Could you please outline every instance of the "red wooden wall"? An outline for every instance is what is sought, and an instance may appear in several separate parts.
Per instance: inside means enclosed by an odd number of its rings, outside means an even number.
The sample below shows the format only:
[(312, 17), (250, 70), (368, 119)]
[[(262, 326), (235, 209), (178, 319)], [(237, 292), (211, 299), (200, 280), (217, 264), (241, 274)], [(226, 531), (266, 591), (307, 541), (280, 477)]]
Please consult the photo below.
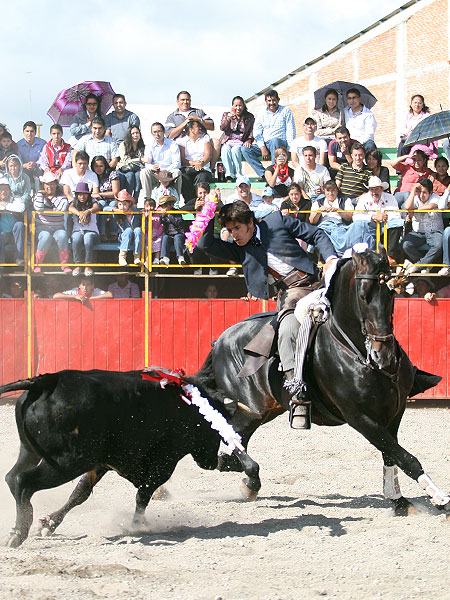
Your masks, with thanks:
[[(144, 367), (144, 300), (123, 299), (92, 302), (92, 310), (73, 301), (40, 299), (33, 302), (32, 359), (33, 375), (67, 368), (121, 370), (138, 369)], [(187, 373), (193, 373), (201, 366), (211, 347), (211, 341), (217, 338), (226, 327), (264, 309), (262, 302), (247, 302), (239, 300), (213, 300), (178, 299), (174, 300), (149, 300), (149, 364), (164, 366), (170, 368), (183, 367)], [(421, 299), (398, 299), (395, 306), (394, 329), (397, 337), (415, 365), (444, 377), (441, 384), (423, 395), (428, 398), (450, 398), (449, 369), (446, 350), (450, 332), (450, 300), (440, 300), (432, 306)], [(0, 299), (0, 384), (27, 377), (26, 300)], [(268, 303), (267, 308), (272, 309), (274, 304)]]

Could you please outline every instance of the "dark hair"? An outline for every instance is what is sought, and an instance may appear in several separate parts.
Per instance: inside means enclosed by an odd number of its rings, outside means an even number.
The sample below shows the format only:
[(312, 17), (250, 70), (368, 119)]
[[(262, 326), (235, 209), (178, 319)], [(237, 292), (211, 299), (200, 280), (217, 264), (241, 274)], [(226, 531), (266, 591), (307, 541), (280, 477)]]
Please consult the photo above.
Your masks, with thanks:
[(195, 189), (196, 191), (196, 193), (198, 193), (198, 189), (204, 189), (208, 192), (206, 193), (210, 193), (210, 186), (208, 182), (199, 182), (201, 183), (197, 184)]
[(277, 90), (273, 89), (269, 89), (271, 90), (266, 91), (264, 95), (265, 100), (266, 99), (269, 97), (274, 97), (278, 99), (279, 99), (279, 96)]
[(151, 131), (154, 126), (160, 126), (165, 134), (165, 128), (163, 124), (159, 122), (155, 122), (151, 124)]
[(3, 132), (7, 132), (8, 130), (7, 126), (5, 125), (7, 124), (1, 123), (0, 124), (0, 128), (1, 128), (5, 131)]
[[(140, 128), (136, 125), (131, 125), (127, 131), (124, 140), (125, 154), (131, 157), (131, 158), (135, 158), (139, 156), (139, 151), (141, 150), (143, 151), (145, 147), (145, 144), (142, 138), (142, 134)], [(140, 139), (138, 140), (137, 145), (136, 152), (133, 148), (131, 133), (132, 129), (137, 129), (140, 135)]]
[(323, 186), (324, 191), (325, 190), (329, 190), (334, 189), (339, 191), (339, 189), (335, 181), (331, 180), (327, 180)]
[(234, 202), (226, 205), (221, 208), (219, 212), (218, 219), (221, 227), (225, 227), (227, 222), (231, 221), (235, 221), (243, 224), (248, 225), (253, 221), (253, 213), (245, 202), (240, 200)]
[(333, 88), (330, 88), (326, 90), (324, 98), (324, 103), (321, 110), (323, 111), (321, 112), (327, 112), (328, 110), (325, 99), (329, 94), (333, 94), (335, 95), (337, 100), (339, 99), (339, 96), (337, 91)]
[(197, 123), (199, 127), (202, 134), (203, 135), (207, 134), (204, 125), (197, 121), (189, 121), (185, 127), (183, 133), (188, 136), (193, 127), (195, 123)]
[(414, 94), (411, 96), (410, 103), (410, 108), (409, 112), (413, 113), (414, 112), (411, 105), (413, 100), (415, 97), (419, 97), (421, 100), (423, 104), (423, 106), (422, 111), (425, 113), (429, 113), (430, 111), (428, 107), (427, 107), (425, 103), (424, 96), (420, 94)]
[(431, 195), (433, 191), (433, 184), (429, 178), (423, 177), (424, 178), (420, 178), (417, 183), (419, 184), (426, 189), (429, 193)]
[(102, 126), (102, 127), (106, 127), (105, 122), (103, 118), (99, 116), (95, 117), (94, 117), (91, 122), (91, 125), (96, 124), (98, 124)]
[(117, 93), (113, 95), (113, 99), (112, 99), (114, 103), (114, 100), (118, 98), (122, 98), (124, 101), (125, 103), (126, 101), (125, 96), (121, 93)]
[(178, 92), (176, 99), (178, 100), (181, 95), (184, 94), (188, 95), (189, 97), (190, 98), (191, 98), (191, 94), (187, 91), (185, 90), (181, 90), (183, 91)]
[(37, 129), (37, 126), (35, 122), (31, 121), (26, 121), (23, 126), (23, 130), (25, 130), (25, 128), (29, 127), (33, 128), (36, 133)]
[(232, 103), (233, 104), (235, 100), (240, 100), (242, 103), (244, 107), (243, 113), (243, 117), (244, 119), (248, 118), (250, 114), (247, 108), (247, 106), (244, 100), (241, 96), (238, 95), (234, 97), (233, 96)]
[(79, 202), (78, 197), (79, 192), (75, 192), (74, 195), (75, 200), (74, 198), (73, 204), (77, 210), (86, 210), (93, 207), (92, 193), (93, 192), (89, 191), (87, 200), (83, 203)]
[(50, 128), (50, 134), (53, 130), (57, 130), (63, 133), (63, 131), (62, 126), (58, 123), (54, 123)]
[(97, 107), (96, 112), (98, 116), (102, 116), (101, 109), (101, 103), (102, 97), (101, 95), (97, 95), (93, 93), (88, 93), (84, 100), (83, 107), (86, 111), (86, 102), (90, 99), (94, 99), (97, 103)]
[(382, 153), (377, 149), (372, 149), (367, 152), (365, 158), (367, 164), (367, 158), (370, 157), (376, 159), (377, 163), (377, 167), (381, 167), (382, 161)]
[(79, 160), (87, 161), (89, 163), (90, 158), (86, 151), (82, 151), (84, 150), (80, 150), (76, 152), (75, 162), (77, 162)]
[[(438, 156), (435, 160), (435, 164), (434, 162), (435, 166), (437, 162), (442, 161), (446, 163), (447, 171), (449, 167), (449, 162), (447, 158), (444, 156)], [(2, 138), (3, 136), (0, 136), (0, 140)]]
[(305, 151), (312, 151), (314, 154), (314, 156), (317, 156), (317, 149), (313, 146), (310, 145), (308, 146), (303, 147), (302, 152), (304, 155)]
[(349, 88), (346, 93), (346, 97), (351, 93), (356, 95), (359, 97), (361, 97), (361, 92), (355, 87), (351, 88)]
[(7, 138), (12, 140), (12, 136), (10, 132), (6, 130), (4, 130), (4, 131), (0, 136), (0, 140), (4, 138)]
[(299, 184), (297, 183), (293, 183), (289, 186), (288, 191), (288, 195), (289, 193), (289, 192), (295, 190), (299, 192), (301, 195), (301, 188)]
[(429, 156), (422, 150), (418, 149), (419, 150), (415, 150), (414, 155), (419, 155), (424, 161), (425, 165), (427, 165)]
[(350, 133), (348, 129), (345, 126), (341, 126), (337, 128), (335, 132), (335, 137), (338, 133), (341, 134), (347, 134), (350, 138)]
[(357, 150), (362, 149), (364, 152), (364, 148), (363, 144), (359, 143), (360, 142), (356, 142), (352, 144), (350, 148), (350, 153), (352, 154), (354, 150)]
[(104, 171), (102, 178), (102, 182), (108, 178), (112, 170), (105, 157), (101, 155), (98, 155), (94, 157), (93, 158), (90, 165), (91, 170), (95, 172), (94, 168), (94, 164), (98, 161), (102, 162), (103, 163), (105, 168)]

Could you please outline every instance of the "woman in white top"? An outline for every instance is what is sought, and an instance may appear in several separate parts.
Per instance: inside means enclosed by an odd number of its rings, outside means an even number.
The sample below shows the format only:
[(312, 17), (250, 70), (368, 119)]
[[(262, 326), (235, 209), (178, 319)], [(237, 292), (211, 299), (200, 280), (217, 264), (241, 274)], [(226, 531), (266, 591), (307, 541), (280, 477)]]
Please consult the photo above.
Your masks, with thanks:
[(191, 121), (186, 125), (185, 132), (185, 136), (176, 140), (180, 148), (182, 181), (182, 193), (185, 203), (196, 198), (195, 187), (204, 182), (210, 183), (214, 180), (211, 172), (210, 165), (212, 150), (211, 140), (204, 127), (198, 121)]

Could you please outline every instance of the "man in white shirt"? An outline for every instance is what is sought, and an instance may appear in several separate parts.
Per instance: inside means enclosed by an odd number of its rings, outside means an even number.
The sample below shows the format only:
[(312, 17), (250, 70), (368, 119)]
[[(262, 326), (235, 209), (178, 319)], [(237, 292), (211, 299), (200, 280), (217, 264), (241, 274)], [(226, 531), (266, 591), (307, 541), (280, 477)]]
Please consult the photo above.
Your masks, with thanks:
[(85, 151), (78, 151), (74, 168), (68, 169), (64, 171), (59, 184), (63, 185), (64, 195), (68, 198), (69, 203), (74, 200), (74, 195), (77, 184), (81, 182), (89, 184), (89, 188), (92, 193), (99, 193), (99, 183), (97, 175), (92, 170), (88, 169), (89, 157)]
[(92, 120), (91, 129), (92, 133), (82, 137), (77, 143), (74, 148), (73, 157), (73, 164), (75, 167), (77, 152), (83, 150), (89, 155), (90, 162), (96, 156), (103, 156), (107, 161), (111, 169), (115, 169), (119, 160), (118, 145), (111, 137), (105, 135), (106, 129), (104, 120), (100, 117), (96, 117)]
[(316, 155), (317, 151), (315, 147), (311, 145), (307, 145), (302, 150), (303, 166), (299, 166), (295, 169), (294, 176), (294, 181), (298, 183), (302, 183), (305, 191), (313, 203), (320, 198), (323, 198), (324, 191), (323, 187), (326, 182), (330, 180), (330, 175), (326, 167), (316, 163)]
[(303, 127), (304, 135), (294, 139), (291, 143), (289, 148), (291, 153), (291, 162), (293, 167), (303, 166), (304, 164), (302, 151), (305, 146), (312, 146), (316, 148), (316, 160), (321, 165), (325, 165), (328, 149), (325, 140), (314, 136), (317, 129), (317, 123), (310, 115), (304, 119)]
[(239, 176), (236, 181), (236, 185), (235, 192), (231, 195), (226, 198), (223, 202), (225, 204), (230, 204), (236, 201), (240, 200), (244, 201), (247, 205), (252, 210), (261, 204), (262, 200), (261, 196), (254, 194), (251, 190), (251, 183), (249, 178), (245, 176)]
[[(160, 183), (155, 176), (162, 170), (169, 171), (172, 175), (179, 197), (181, 194), (181, 189), (182, 181), (180, 168), (181, 164), (180, 152), (178, 144), (173, 140), (165, 136), (165, 128), (160, 122), (156, 122), (151, 125), (151, 133), (154, 139), (145, 147), (144, 156), (144, 161), (146, 164), (146, 168), (141, 170), (140, 175), (144, 198), (147, 199), (151, 198), (153, 185), (159, 186)], [(141, 206), (139, 201), (138, 208), (142, 208), (143, 204)]]
[(352, 88), (347, 91), (346, 97), (348, 105), (344, 110), (346, 126), (350, 133), (350, 137), (364, 145), (365, 154), (372, 149), (376, 149), (376, 145), (374, 141), (374, 136), (377, 124), (374, 114), (366, 107), (362, 104), (360, 91), (356, 88)]

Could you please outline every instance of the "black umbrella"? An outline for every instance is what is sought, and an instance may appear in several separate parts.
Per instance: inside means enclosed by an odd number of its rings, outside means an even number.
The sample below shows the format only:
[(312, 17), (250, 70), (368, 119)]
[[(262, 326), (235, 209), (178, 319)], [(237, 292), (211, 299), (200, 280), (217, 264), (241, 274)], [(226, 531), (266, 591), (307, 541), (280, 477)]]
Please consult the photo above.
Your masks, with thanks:
[(410, 146), (414, 144), (423, 144), (427, 145), (431, 142), (440, 139), (450, 137), (450, 111), (441, 111), (437, 113), (430, 115), (421, 121), (416, 126), (411, 132), (405, 142), (404, 146)]
[(338, 96), (338, 108), (343, 109), (347, 107), (346, 93), (349, 89), (354, 88), (360, 92), (362, 104), (368, 108), (372, 108), (377, 101), (376, 97), (365, 87), (357, 83), (354, 83), (342, 81), (335, 81), (314, 91), (315, 105), (315, 109), (320, 111), (325, 103), (325, 98), (328, 91), (333, 90), (337, 92)]

